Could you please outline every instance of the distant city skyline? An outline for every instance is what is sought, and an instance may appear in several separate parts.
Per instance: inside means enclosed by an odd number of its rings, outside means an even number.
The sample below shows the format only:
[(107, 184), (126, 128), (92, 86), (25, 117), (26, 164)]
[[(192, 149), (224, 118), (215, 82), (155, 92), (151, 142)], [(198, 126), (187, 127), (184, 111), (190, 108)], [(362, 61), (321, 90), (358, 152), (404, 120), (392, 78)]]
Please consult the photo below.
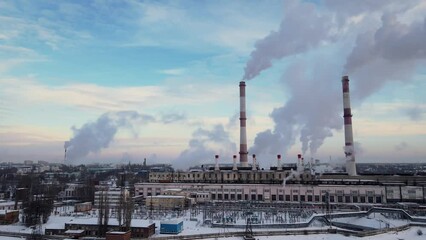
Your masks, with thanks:
[(356, 162), (426, 162), (426, 114), (426, 1), (372, 1), (298, 0), (270, 1), (41, 1), (7, 0), (0, 3), (0, 161), (22, 162), (26, 160), (56, 162), (63, 162), (67, 150), (67, 164), (124, 162), (142, 163), (146, 157), (148, 164), (170, 163), (179, 168), (214, 162), (214, 155), (220, 155), (220, 163), (232, 163), (232, 156), (239, 152), (239, 81), (246, 80), (247, 114), (247, 135), (249, 155), (256, 154), (258, 163), (264, 168), (276, 164), (276, 153), (283, 156), (283, 163), (296, 162), (297, 153), (303, 153), (305, 157), (344, 164), (343, 111), (341, 77), (348, 74), (350, 81)]

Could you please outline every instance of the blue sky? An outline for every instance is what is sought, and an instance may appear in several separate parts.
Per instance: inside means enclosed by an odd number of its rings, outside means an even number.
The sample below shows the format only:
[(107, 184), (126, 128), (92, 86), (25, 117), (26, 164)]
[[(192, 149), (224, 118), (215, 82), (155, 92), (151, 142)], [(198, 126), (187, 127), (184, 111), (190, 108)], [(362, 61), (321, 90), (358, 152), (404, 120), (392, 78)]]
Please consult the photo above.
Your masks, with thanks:
[[(425, 49), (426, 32), (421, 30), (425, 20), (426, 4), (422, 1), (379, 1), (364, 0), (362, 4), (346, 1), (325, 0), (319, 1), (147, 1), (1, 1), (0, 7), (0, 161), (45, 160), (55, 162), (64, 161), (64, 141), (71, 141), (70, 152), (78, 152), (80, 147), (88, 150), (67, 161), (71, 163), (144, 161), (171, 163), (178, 167), (213, 161), (214, 154), (220, 154), (225, 162), (232, 162), (232, 154), (238, 154), (239, 133), (237, 115), (239, 110), (238, 83), (247, 73), (256, 74), (247, 84), (248, 142), (264, 167), (275, 164), (273, 155), (282, 153), (287, 161), (294, 162), (297, 153), (303, 152), (307, 158), (343, 159), (342, 107), (340, 77), (348, 73), (351, 79), (354, 137), (358, 147), (357, 162), (424, 162), (426, 152), (422, 146), (426, 142)], [(96, 128), (103, 115), (116, 131), (110, 136), (93, 136), (84, 142), (77, 142), (85, 132)], [(270, 129), (279, 139), (268, 138), (264, 145), (275, 146), (262, 148), (255, 144), (257, 135)], [(273, 115), (274, 109), (284, 115)], [(297, 121), (291, 122), (292, 113)]]

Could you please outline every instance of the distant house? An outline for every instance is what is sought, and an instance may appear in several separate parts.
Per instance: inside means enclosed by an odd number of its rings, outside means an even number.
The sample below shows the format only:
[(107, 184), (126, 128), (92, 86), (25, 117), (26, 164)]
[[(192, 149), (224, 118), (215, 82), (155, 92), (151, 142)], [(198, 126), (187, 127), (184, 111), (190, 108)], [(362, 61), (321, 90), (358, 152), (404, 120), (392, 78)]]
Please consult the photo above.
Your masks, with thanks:
[[(22, 202), (8, 201), (4, 200), (0, 200), (0, 210), (16, 210), (22, 209)], [(16, 205), (16, 209), (15, 208)]]
[(184, 196), (164, 195), (159, 195), (155, 196), (151, 196), (147, 197), (145, 201), (146, 201), (145, 204), (147, 208), (160, 209), (183, 209), (188, 205), (187, 202), (187, 198)]
[[(46, 226), (45, 231), (45, 235), (64, 235), (68, 230), (68, 233), (76, 233), (78, 229), (79, 231), (84, 230), (82, 233), (78, 232), (82, 236), (98, 236), (99, 227), (97, 218), (74, 218), (64, 223), (52, 224)], [(140, 219), (132, 219), (130, 232), (132, 238), (147, 238), (155, 234), (155, 223), (149, 223), (149, 221)], [(108, 232), (115, 232), (120, 231), (120, 227), (116, 218), (110, 218), (108, 222)]]
[(19, 211), (17, 210), (0, 210), (0, 224), (3, 225), (10, 224), (18, 222), (19, 218)]
[(131, 232), (129, 231), (125, 232), (117, 231), (111, 231), (106, 233), (106, 240), (130, 240), (131, 238)]
[(79, 203), (75, 204), (75, 212), (86, 212), (92, 210), (92, 202), (85, 202), (83, 203)]

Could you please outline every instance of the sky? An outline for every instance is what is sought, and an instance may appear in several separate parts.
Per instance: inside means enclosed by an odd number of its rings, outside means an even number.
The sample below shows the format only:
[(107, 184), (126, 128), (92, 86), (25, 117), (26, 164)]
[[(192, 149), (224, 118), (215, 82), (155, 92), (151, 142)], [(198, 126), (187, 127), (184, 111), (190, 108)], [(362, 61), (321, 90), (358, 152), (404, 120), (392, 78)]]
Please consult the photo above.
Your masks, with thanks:
[(150, 1), (124, 0), (61, 1), (2, 0), (0, 6), (0, 162), (21, 162), (25, 160), (59, 162), (70, 164), (95, 163), (142, 163), (146, 157), (148, 164), (169, 163), (180, 169), (199, 164), (213, 163), (215, 154), (219, 154), (221, 163), (232, 163), (232, 156), (239, 151), (239, 81), (247, 82), (247, 133), (249, 154), (256, 154), (261, 167), (269, 167), (276, 163), (275, 156), (281, 153), (284, 162), (296, 162), (297, 153), (303, 153), (306, 159), (319, 159), (323, 161), (344, 161), (343, 111), (341, 77), (348, 74), (350, 82), (356, 162), (426, 162), (426, 95), (426, 2), (419, 0), (402, 1), (382, 0), (341, 1), (336, 0), (230, 1)]

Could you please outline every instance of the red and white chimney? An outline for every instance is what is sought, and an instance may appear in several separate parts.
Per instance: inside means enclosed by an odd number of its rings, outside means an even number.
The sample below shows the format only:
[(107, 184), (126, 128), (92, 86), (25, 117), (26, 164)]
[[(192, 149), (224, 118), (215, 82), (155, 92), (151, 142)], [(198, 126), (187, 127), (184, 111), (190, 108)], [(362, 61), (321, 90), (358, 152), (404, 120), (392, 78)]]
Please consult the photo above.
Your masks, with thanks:
[(247, 154), (248, 156), (247, 145), (246, 122), (246, 108), (245, 91), (245, 87), (246, 85), (244, 81), (239, 82), (240, 98), (240, 152), (239, 150), (240, 158), (240, 163), (242, 167), (248, 167), (248, 161)]
[(356, 168), (354, 150), (353, 137), (352, 122), (352, 118), (350, 101), (349, 80), (348, 76), (343, 76), (342, 79), (343, 101), (344, 115), (343, 114), (344, 120), (345, 146), (346, 166), (346, 170), (349, 176), (356, 176)]
[(220, 170), (218, 161), (219, 157), (219, 155), (215, 155), (215, 171), (219, 171)]
[(281, 157), (282, 156), (278, 154), (277, 157), (277, 170), (280, 171), (282, 170)]

